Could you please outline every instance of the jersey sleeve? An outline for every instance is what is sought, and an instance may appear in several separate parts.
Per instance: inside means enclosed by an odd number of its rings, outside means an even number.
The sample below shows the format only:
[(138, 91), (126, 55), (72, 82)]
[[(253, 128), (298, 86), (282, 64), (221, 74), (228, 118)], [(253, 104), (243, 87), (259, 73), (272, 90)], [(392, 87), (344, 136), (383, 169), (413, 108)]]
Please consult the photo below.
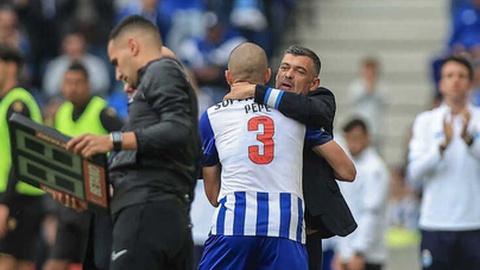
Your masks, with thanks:
[(311, 147), (319, 145), (322, 145), (333, 139), (332, 135), (322, 129), (321, 130), (310, 127), (307, 127), (306, 132), (305, 141), (305, 145), (310, 148)]
[(203, 152), (202, 161), (202, 166), (207, 167), (216, 165), (219, 161), (218, 153), (215, 144), (214, 132), (211, 126), (210, 120), (206, 111), (200, 118), (200, 131), (202, 139), (202, 148)]

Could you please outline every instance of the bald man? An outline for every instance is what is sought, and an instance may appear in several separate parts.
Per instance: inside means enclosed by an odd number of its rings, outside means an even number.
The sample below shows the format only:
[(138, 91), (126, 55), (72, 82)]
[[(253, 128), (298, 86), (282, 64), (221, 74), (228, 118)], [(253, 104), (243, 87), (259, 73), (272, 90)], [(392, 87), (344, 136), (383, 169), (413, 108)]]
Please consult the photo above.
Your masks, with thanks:
[[(308, 269), (306, 250), (305, 246), (304, 205), (302, 191), (302, 154), (304, 143), (315, 147), (331, 142), (332, 136), (322, 132), (308, 132), (306, 141), (306, 126), (284, 116), (278, 111), (267, 106), (255, 103), (253, 99), (246, 100), (227, 100), (210, 107), (201, 117), (200, 124), (204, 153), (202, 161), (205, 190), (210, 203), (217, 207), (214, 215), (211, 234), (205, 244), (205, 249), (198, 269)], [(228, 83), (248, 82), (258, 84), (265, 84), (270, 78), (271, 74), (265, 53), (261, 47), (251, 43), (245, 43), (238, 46), (231, 52), (225, 77)]]
[(88, 157), (98, 153), (104, 153), (114, 150), (116, 154), (109, 166), (109, 177), (115, 190), (111, 202), (111, 210), (114, 222), (112, 250), (110, 268), (114, 270), (171, 269), (191, 269), (193, 244), (190, 226), (189, 211), (200, 163), (201, 145), (198, 128), (197, 103), (194, 91), (177, 61), (164, 56), (160, 35), (157, 28), (149, 21), (139, 16), (130, 16), (121, 21), (111, 32), (108, 47), (109, 58), (116, 71), (116, 78), (129, 84), (128, 89), (135, 89), (130, 100), (128, 120), (121, 132), (114, 132), (106, 136), (83, 135), (73, 139), (67, 144), (67, 148), (77, 154)]

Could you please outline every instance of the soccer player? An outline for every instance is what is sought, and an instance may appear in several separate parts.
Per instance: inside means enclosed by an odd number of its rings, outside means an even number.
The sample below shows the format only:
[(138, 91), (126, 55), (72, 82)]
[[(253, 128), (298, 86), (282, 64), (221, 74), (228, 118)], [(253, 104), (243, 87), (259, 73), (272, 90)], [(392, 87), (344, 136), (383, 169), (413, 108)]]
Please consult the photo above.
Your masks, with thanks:
[[(205, 244), (205, 251), (199, 269), (261, 269), (308, 269), (305, 245), (304, 205), (302, 191), (302, 154), (305, 136), (305, 126), (284, 116), (275, 109), (256, 103), (251, 99), (245, 100), (226, 100), (208, 109), (200, 120), (204, 147), (203, 174), (207, 196), (213, 205), (218, 205), (214, 218), (211, 235)], [(230, 56), (226, 78), (229, 85), (241, 81), (262, 84), (269, 80), (271, 74), (264, 50), (252, 43), (244, 43), (233, 50)], [(320, 145), (330, 141), (332, 136), (324, 132), (308, 132), (308, 145)]]

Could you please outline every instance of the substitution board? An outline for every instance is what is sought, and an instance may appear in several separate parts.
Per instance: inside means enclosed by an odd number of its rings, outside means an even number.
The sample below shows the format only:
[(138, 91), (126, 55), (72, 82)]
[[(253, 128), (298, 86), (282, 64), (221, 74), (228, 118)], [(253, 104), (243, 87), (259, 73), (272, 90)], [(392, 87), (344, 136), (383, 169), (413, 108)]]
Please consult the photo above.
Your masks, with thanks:
[(88, 202), (88, 210), (98, 212), (108, 212), (109, 202), (107, 179), (107, 160), (106, 155), (97, 155), (89, 159), (85, 159), (67, 150), (66, 143), (71, 138), (50, 127), (39, 124), (20, 114), (14, 113), (9, 120), (11, 145), (12, 149), (12, 161), (17, 177), (23, 181), (46, 191), (59, 191), (84, 201)]

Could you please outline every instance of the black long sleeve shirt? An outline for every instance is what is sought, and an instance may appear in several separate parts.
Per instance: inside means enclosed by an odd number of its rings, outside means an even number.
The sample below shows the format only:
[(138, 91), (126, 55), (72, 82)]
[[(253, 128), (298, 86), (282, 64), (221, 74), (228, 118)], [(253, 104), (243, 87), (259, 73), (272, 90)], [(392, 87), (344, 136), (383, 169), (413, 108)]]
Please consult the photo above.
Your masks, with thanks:
[(115, 190), (112, 202), (112, 212), (115, 213), (129, 205), (150, 201), (157, 201), (173, 196), (191, 199), (199, 169), (201, 153), (201, 144), (198, 126), (198, 116), (197, 101), (195, 93), (179, 63), (169, 58), (161, 58), (151, 62), (138, 71), (140, 82), (137, 91), (129, 105), (129, 119), (123, 128), (123, 132), (134, 131), (138, 146), (137, 150), (122, 150), (113, 159), (110, 165), (110, 174)]

